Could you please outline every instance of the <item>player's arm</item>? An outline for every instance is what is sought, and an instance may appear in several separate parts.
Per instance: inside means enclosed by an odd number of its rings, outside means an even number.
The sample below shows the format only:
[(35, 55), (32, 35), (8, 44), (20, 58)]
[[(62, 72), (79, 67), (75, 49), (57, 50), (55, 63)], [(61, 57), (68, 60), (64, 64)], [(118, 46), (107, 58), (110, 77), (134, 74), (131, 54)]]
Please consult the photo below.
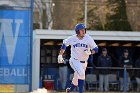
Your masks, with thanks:
[(99, 53), (98, 52), (98, 47), (95, 42), (90, 36), (89, 39), (89, 43), (91, 50), (91, 54)]
[(70, 45), (70, 42), (71, 38), (66, 38), (68, 39), (63, 40), (63, 43), (60, 50), (58, 57), (58, 63), (63, 63), (64, 61), (63, 56), (62, 56), (66, 49), (66, 47)]
[(98, 47), (96, 47), (91, 50), (91, 54), (99, 53), (98, 52)]
[(66, 51), (64, 49), (60, 49), (59, 55), (64, 55), (62, 54)]
[(59, 55), (63, 55), (63, 53), (64, 53), (66, 49), (66, 45), (63, 43), (60, 50)]
[(83, 51), (88, 55), (89, 55), (93, 54), (98, 53), (98, 47), (96, 47), (92, 49), (89, 48)]

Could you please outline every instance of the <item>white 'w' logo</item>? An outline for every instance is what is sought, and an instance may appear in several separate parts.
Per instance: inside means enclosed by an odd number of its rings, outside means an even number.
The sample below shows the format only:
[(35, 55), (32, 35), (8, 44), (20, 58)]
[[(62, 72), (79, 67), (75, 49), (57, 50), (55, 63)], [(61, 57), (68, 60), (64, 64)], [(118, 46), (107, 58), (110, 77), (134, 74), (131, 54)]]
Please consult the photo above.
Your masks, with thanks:
[[(6, 48), (8, 60), (9, 64), (12, 64), (13, 59), (15, 51), (17, 40), (19, 32), (19, 29), (22, 22), (23, 24), (23, 20), (19, 19), (14, 19), (16, 20), (12, 19), (0, 19), (0, 46), (1, 48), (2, 38), (4, 36), (5, 43), (6, 47), (5, 45)], [(13, 32), (14, 28), (15, 30), (15, 35)], [(0, 48), (0, 52), (2, 51)], [(0, 56), (2, 56), (1, 53), (0, 54)]]

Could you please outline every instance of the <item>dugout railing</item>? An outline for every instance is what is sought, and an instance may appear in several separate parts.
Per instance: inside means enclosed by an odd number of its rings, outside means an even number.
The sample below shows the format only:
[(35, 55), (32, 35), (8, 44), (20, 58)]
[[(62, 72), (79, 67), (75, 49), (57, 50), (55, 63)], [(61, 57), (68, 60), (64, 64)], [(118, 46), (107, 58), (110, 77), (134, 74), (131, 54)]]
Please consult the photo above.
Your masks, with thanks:
[[(108, 71), (109, 85), (108, 89), (110, 89), (107, 91), (120, 91), (124, 92), (131, 91), (137, 91), (137, 86), (138, 88), (137, 84), (135, 72), (138, 71), (140, 71), (140, 68), (129, 68), (125, 66), (123, 67), (87, 67), (86, 74), (86, 76), (91, 74), (96, 75), (97, 80), (96, 78), (95, 80), (95, 77), (87, 80), (86, 78), (85, 83), (85, 91), (101, 91), (99, 87), (99, 75), (101, 74), (100, 72), (104, 70), (105, 71), (107, 70)], [(123, 73), (123, 87), (124, 87), (122, 91), (121, 88), (121, 78), (120, 73)], [(94, 79), (94, 82), (92, 82), (92, 79)], [(128, 89), (127, 89), (126, 85), (127, 86), (128, 83)], [(90, 85), (89, 83), (90, 81)], [(103, 91), (105, 91), (104, 89)]]

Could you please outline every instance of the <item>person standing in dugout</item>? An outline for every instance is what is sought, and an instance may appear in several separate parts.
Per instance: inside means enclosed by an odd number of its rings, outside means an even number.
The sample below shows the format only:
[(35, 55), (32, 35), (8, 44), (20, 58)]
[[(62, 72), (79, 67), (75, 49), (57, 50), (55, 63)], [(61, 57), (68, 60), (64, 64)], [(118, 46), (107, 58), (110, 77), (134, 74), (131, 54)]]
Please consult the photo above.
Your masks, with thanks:
[(61, 90), (64, 91), (66, 87), (66, 85), (68, 78), (67, 80), (68, 67), (67, 68), (68, 63), (68, 59), (66, 57), (66, 51), (63, 55), (64, 62), (63, 63), (59, 63), (59, 76), (61, 84)]
[[(108, 78), (109, 80), (110, 69), (101, 69), (103, 70), (99, 70), (99, 91), (109, 91), (109, 82)], [(97, 66), (102, 67), (112, 67), (112, 61), (111, 57), (107, 54), (107, 49), (105, 48), (102, 49), (102, 54), (98, 57)]]
[(67, 46), (71, 46), (71, 57), (69, 61), (69, 63), (71, 67), (74, 71), (74, 75), (71, 83), (69, 87), (66, 88), (66, 93), (69, 93), (74, 90), (77, 85), (78, 87), (78, 89), (79, 93), (83, 93), (83, 89), (85, 80), (85, 72), (87, 65), (87, 61), (89, 57), (89, 55), (93, 54), (98, 53), (98, 47), (92, 38), (92, 37), (87, 34), (86, 33), (86, 28), (84, 24), (80, 23), (75, 26), (75, 30), (76, 34), (71, 36), (66, 39), (63, 40), (63, 43), (60, 50), (58, 57), (58, 63), (63, 63), (64, 61), (62, 56), (64, 52), (65, 51)]
[[(125, 67), (126, 65), (126, 68), (132, 68), (132, 63), (133, 65), (132, 60), (131, 56), (130, 58), (129, 51), (127, 49), (124, 49), (123, 54), (120, 58), (119, 61), (119, 66), (121, 67)], [(127, 80), (126, 86), (124, 86), (124, 70), (120, 70), (119, 74), (120, 78), (120, 91), (123, 91), (124, 89), (124, 87), (126, 87), (126, 91), (129, 91), (129, 88), (130, 76), (131, 69), (127, 69), (126, 75), (128, 76), (126, 76)]]

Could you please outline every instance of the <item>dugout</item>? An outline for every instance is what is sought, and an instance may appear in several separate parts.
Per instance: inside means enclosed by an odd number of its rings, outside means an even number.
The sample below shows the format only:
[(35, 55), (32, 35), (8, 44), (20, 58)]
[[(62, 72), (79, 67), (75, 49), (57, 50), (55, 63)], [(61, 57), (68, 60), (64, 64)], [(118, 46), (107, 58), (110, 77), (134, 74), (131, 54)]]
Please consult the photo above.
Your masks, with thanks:
[[(39, 88), (42, 82), (41, 80), (42, 80), (45, 78), (53, 79), (54, 81), (54, 89), (57, 89), (58, 70), (57, 58), (59, 50), (61, 46), (62, 42), (62, 40), (76, 33), (72, 30), (46, 30), (38, 29), (34, 31), (33, 36), (33, 53), (32, 72), (32, 88), (33, 90)], [(121, 54), (122, 54), (124, 48), (130, 49), (129, 50), (134, 62), (136, 59), (140, 54), (140, 32), (132, 32), (114, 31), (87, 31), (88, 34), (91, 35), (99, 47), (99, 53), (100, 53), (102, 47), (107, 47), (108, 50), (110, 55), (113, 57), (113, 66), (117, 66), (117, 60), (120, 55)], [(96, 66), (96, 60), (99, 54), (96, 54), (95, 56), (94, 54), (93, 60), (89, 60), (92, 61), (93, 61)], [(69, 47), (67, 50), (68, 53), (70, 53)]]

